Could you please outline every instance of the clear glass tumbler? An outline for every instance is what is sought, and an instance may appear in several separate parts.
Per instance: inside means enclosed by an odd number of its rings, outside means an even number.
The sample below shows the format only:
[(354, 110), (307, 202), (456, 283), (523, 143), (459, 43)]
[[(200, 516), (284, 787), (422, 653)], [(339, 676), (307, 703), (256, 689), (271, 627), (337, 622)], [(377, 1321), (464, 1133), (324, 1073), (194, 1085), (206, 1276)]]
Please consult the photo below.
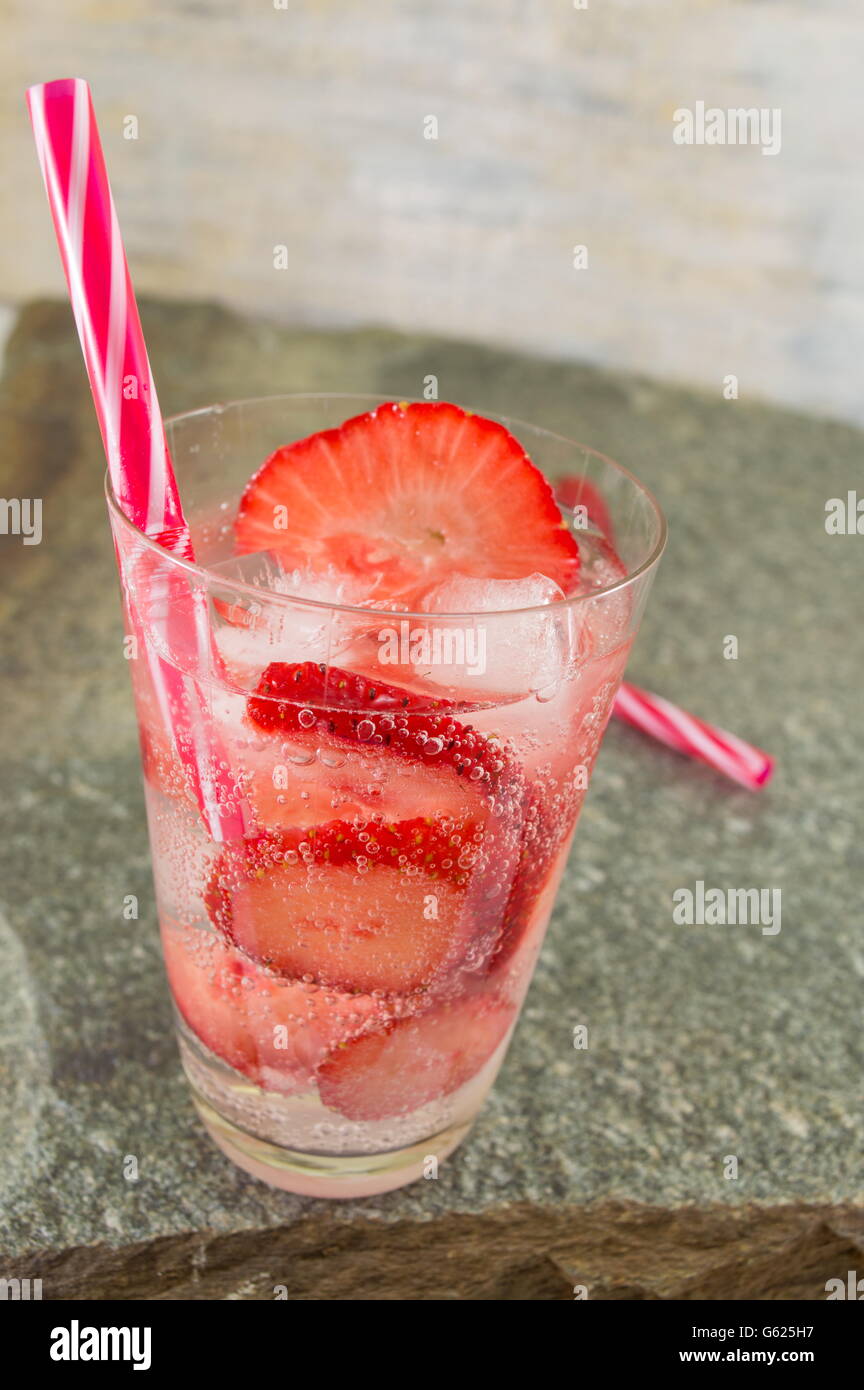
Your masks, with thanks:
[[(246, 480), (273, 450), (382, 403), (362, 396), (285, 396), (213, 406), (168, 421), (168, 440), (192, 532), (196, 564), (171, 557), (129, 523), (108, 486), (109, 510), (119, 559), (139, 728), (159, 919), (184, 1066), (201, 1119), (218, 1145), (241, 1167), (271, 1184), (314, 1196), (355, 1197), (386, 1191), (429, 1173), (467, 1134), (501, 1065), (541, 944), (595, 758), (665, 539), (665, 522), (651, 494), (627, 471), (590, 449), (532, 426), (503, 420), (547, 476), (578, 475), (585, 484), (566, 513), (583, 555), (578, 590), (569, 598), (538, 604), (539, 576), (526, 586), (524, 606), (488, 612), (485, 594), (465, 613), (384, 612), (325, 574), (313, 585), (278, 569), (268, 555), (234, 555), (232, 522)], [(218, 844), (208, 835), (177, 737), (177, 719), (153, 685), (148, 647), (172, 666), (220, 764), (223, 789), (248, 811), (253, 828), (244, 840)], [(206, 614), (208, 640), (192, 645), (165, 617), (172, 603)]]

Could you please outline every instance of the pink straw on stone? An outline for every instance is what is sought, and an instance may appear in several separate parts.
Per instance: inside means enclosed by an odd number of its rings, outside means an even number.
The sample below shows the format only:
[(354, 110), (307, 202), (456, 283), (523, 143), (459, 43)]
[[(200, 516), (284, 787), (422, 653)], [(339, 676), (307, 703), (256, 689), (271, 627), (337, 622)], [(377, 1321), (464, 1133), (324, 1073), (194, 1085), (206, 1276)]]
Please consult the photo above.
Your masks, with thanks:
[[(193, 561), (189, 529), (182, 510), (105, 165), (88, 83), (81, 79), (64, 79), (30, 87), (27, 98), (36, 146), (105, 450), (112, 487), (124, 514), (141, 531), (173, 555)], [(144, 642), (144, 647), (163, 717), (192, 780), (201, 813), (212, 838), (220, 841), (241, 837), (252, 826), (214, 732), (205, 723), (202, 691)], [(167, 603), (169, 586), (152, 575), (150, 598), (159, 597), (161, 637), (169, 651), (179, 647), (193, 651), (196, 663), (206, 667), (212, 657), (205, 595), (196, 589), (190, 602)]]
[(689, 714), (663, 698), (624, 682), (619, 688), (613, 708), (614, 715), (676, 751), (705, 762), (730, 779), (751, 790), (758, 790), (767, 783), (773, 772), (774, 760), (767, 754), (726, 731), (710, 725)]

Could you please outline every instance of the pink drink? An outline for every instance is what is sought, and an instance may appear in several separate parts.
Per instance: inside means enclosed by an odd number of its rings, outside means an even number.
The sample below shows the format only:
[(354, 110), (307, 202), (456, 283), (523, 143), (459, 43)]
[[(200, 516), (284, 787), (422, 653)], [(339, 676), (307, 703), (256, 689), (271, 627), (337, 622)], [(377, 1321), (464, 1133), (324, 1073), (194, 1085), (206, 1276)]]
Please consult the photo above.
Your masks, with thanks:
[[(504, 583), (439, 572), (420, 613), (382, 609), (346, 567), (286, 574), (270, 555), (235, 555), (234, 519), (244, 482), (272, 448), (337, 423), (363, 406), (346, 399), (281, 398), (200, 412), (175, 421), (168, 432), (200, 569), (159, 554), (111, 507), (131, 632), (138, 629), (195, 689), (240, 801), (252, 808), (257, 832), (246, 841), (215, 845), (208, 835), (145, 660), (132, 661), (163, 948), (177, 1012), (183, 1061), (200, 1114), (217, 1143), (247, 1171), (293, 1191), (346, 1198), (384, 1191), (429, 1173), (466, 1135), (500, 1066), (536, 961), (591, 772), (664, 537), (654, 502), (627, 473), (581, 447), (520, 425), (514, 431), (535, 461), (552, 472), (579, 471), (600, 488), (615, 525), (615, 549), (576, 511), (580, 570), (566, 600), (541, 573)], [(204, 670), (198, 648), (165, 650), (164, 587), (147, 581), (155, 566), (170, 567), (174, 599), (193, 589), (206, 592), (213, 650)]]

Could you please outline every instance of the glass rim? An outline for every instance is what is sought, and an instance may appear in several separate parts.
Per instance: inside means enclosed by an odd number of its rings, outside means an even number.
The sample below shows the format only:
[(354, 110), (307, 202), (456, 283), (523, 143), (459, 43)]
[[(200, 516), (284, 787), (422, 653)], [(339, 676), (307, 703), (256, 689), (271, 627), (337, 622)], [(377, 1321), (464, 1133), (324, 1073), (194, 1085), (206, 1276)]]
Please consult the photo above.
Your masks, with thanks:
[[(580, 451), (597, 459), (631, 482), (652, 510), (658, 526), (657, 539), (648, 557), (622, 577), (590, 591), (523, 608), (431, 613), (368, 607), (303, 597), (262, 588), (246, 582), (221, 576), (213, 570), (168, 551), (133, 522), (122, 509), (115, 493), (108, 468), (103, 476), (108, 511), (122, 527), (162, 561), (185, 572), (202, 585), (216, 583), (259, 604), (267, 602), (354, 614), (399, 619), (417, 619), (426, 623), (432, 618), (471, 620), (559, 611), (564, 608), (599, 599), (633, 585), (659, 562), (666, 545), (668, 530), (664, 513), (652, 491), (627, 468), (594, 448), (516, 417), (487, 412), (485, 417), (503, 424), (519, 439), (520, 428)], [(170, 427), (200, 416), (219, 415), (233, 408), (287, 402), (343, 401), (365, 403), (369, 409), (396, 400), (410, 404), (424, 402), (405, 396), (380, 396), (369, 393), (304, 392), (274, 394), (213, 403), (166, 417), (164, 421), (166, 435)], [(525, 453), (535, 462), (526, 446)], [(477, 416), (485, 413), (472, 409)]]

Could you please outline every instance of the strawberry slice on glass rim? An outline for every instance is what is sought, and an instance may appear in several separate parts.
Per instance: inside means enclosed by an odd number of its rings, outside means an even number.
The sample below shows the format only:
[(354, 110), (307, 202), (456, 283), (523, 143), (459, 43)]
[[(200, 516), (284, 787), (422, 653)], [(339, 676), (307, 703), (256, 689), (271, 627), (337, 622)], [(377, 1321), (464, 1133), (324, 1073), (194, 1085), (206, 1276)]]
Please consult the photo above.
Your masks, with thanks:
[(253, 476), (243, 493), (234, 527), (237, 553), (272, 552), (289, 571), (301, 560), (315, 571), (336, 567), (343, 574), (364, 579), (369, 600), (407, 610), (418, 607), (424, 593), (454, 572), (501, 579), (521, 578), (540, 570), (569, 593), (579, 569), (579, 547), (562, 517), (549, 484), (512, 434), (502, 425), (446, 402), (397, 403), (393, 402), (276, 450)]

